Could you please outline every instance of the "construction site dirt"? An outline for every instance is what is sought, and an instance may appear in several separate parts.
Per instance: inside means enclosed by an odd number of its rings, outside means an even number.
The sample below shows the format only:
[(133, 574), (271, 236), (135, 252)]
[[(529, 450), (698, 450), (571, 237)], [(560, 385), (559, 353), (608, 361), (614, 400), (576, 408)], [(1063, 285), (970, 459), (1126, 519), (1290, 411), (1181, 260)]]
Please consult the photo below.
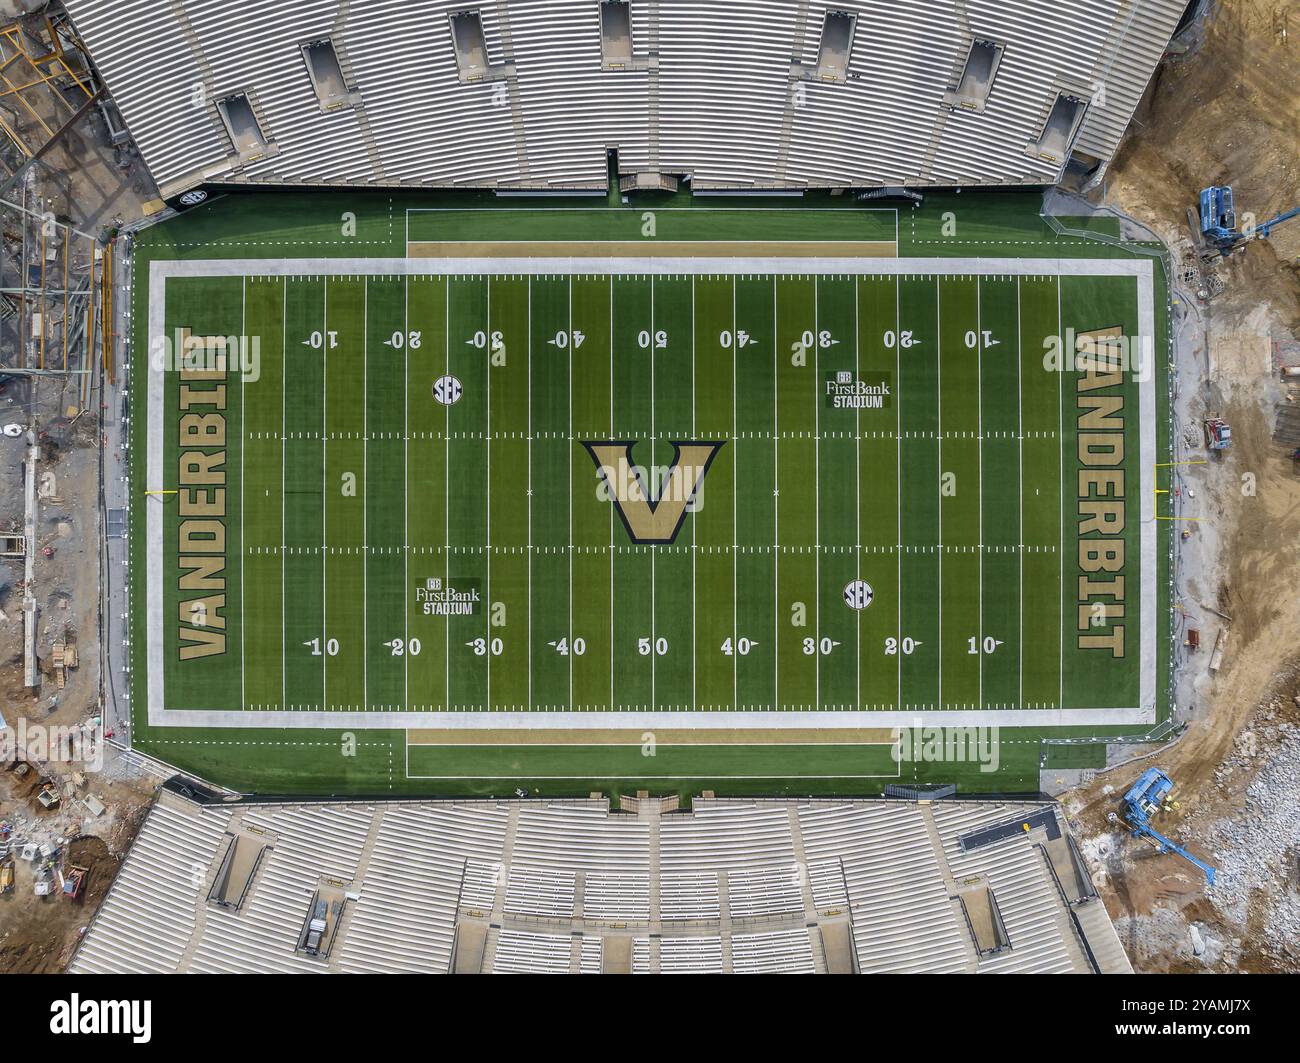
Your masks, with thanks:
[[(1181, 294), (1175, 430), (1187, 441), (1198, 439), (1201, 420), (1220, 416), (1232, 427), (1232, 450), (1211, 455), (1200, 443), (1186, 447), (1174, 481), (1189, 519), (1181, 529), (1175, 607), (1181, 614), (1175, 703), (1186, 730), (1168, 747), (1112, 747), (1108, 768), (1062, 798), (1079, 828), (1122, 939), (1138, 971), (1300, 971), (1300, 762), (1300, 649), (1300, 477), (1290, 449), (1273, 439), (1276, 414), (1292, 400), (1276, 364), (1300, 333), (1300, 226), (1293, 225), (1201, 270), (1201, 300), (1189, 284)], [(1203, 186), (1232, 184), (1240, 208), (1263, 220), (1300, 202), (1300, 19), (1294, 5), (1234, 1), (1212, 6), (1181, 40), (1189, 49), (1162, 64), (1105, 184), (1105, 199), (1155, 230), (1184, 265), (1197, 269), (1186, 213)], [(1155, 765), (1175, 779), (1178, 808), (1164, 818), (1163, 831), (1219, 868), (1218, 884), (1209, 890), (1196, 868), (1128, 835), (1109, 818), (1136, 776)], [(1210, 646), (1223, 648), (1223, 666), (1212, 673)]]
[[(18, 426), (0, 435), (0, 534), (25, 536), (27, 458), (35, 443), (35, 513), (30, 580), (21, 552), (0, 558), (0, 714), (10, 729), (0, 751), (0, 860), (13, 860), (12, 888), (0, 898), (0, 971), (60, 971), (108, 887), (157, 780), (139, 780), (137, 766), (104, 741), (99, 635), (104, 523), (101, 513), (101, 475), (119, 476), (120, 456), (105, 455), (101, 434), (101, 384), (94, 372), (77, 372), (100, 331), (80, 335), (81, 304), (45, 292), (87, 291), (96, 275), (92, 262), (119, 225), (142, 216), (141, 204), (156, 193), (133, 148), (110, 128), (110, 112), (92, 106), (37, 159), (25, 158), (90, 99), (83, 58), (70, 45), (74, 39), (54, 7), (29, 17), (20, 13), (34, 4), (0, 4), (6, 71), (22, 85), (22, 102), (1, 146), (8, 180), (0, 198), (6, 313), (0, 325), (0, 426)], [(60, 732), (86, 739), (79, 758), (65, 760), (50, 750), (47, 737)], [(29, 677), (25, 661), (24, 598), (35, 608), (34, 675)], [(75, 901), (63, 893), (61, 877), (75, 867), (86, 868), (84, 889)], [(27, 376), (12, 370), (35, 367), (46, 373)], [(58, 263), (55, 269), (31, 265), (28, 259)], [(54, 238), (40, 257), (41, 233)], [(56, 42), (46, 16), (62, 27)], [(62, 50), (63, 67), (50, 58)]]

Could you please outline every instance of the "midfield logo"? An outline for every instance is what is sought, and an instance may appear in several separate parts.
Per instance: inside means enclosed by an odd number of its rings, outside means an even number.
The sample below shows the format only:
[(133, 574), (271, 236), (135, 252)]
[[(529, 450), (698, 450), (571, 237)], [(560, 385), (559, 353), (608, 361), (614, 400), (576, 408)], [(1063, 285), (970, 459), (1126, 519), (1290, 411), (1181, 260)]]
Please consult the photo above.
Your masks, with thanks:
[(648, 486), (649, 476), (644, 468), (633, 463), (631, 454), (635, 441), (582, 441), (595, 463), (602, 482), (603, 496), (613, 502), (632, 541), (639, 544), (666, 544), (674, 542), (688, 511), (700, 508), (704, 475), (723, 444), (719, 441), (669, 441), (674, 449), (673, 463), (665, 470), (657, 492), (652, 492)]

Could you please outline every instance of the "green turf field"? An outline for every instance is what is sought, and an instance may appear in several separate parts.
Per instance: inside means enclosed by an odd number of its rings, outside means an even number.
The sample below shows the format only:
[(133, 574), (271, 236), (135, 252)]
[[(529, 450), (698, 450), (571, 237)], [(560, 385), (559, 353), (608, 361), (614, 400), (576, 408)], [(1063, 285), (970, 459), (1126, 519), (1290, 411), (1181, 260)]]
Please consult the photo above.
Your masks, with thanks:
[[(1006, 203), (962, 203), (979, 220), (969, 244), (949, 238), (929, 211), (895, 212), (824, 206), (661, 210), (646, 237), (645, 210), (394, 209), (393, 201), (315, 197), (320, 213), (359, 219), (353, 240), (332, 240), (323, 222), (254, 237), (229, 222), (266, 208), (251, 196), (213, 205), (144, 233), (135, 266), (136, 341), (190, 352), (161, 371), (136, 366), (133, 462), (134, 736), (141, 749), (250, 790), (497, 792), (511, 783), (552, 791), (731, 788), (740, 792), (871, 792), (889, 781), (960, 781), (967, 789), (1036, 790), (1040, 737), (1143, 733), (1166, 715), (1167, 540), (1150, 507), (1165, 446), (1164, 286), (1151, 257), (1038, 232)], [(966, 763), (898, 762), (890, 741), (826, 741), (836, 728), (992, 727), (1002, 736), (997, 771)], [(1043, 364), (1061, 336), (1072, 351), (1076, 335), (1149, 336), (1155, 357), (1144, 380), (1115, 368), (1115, 346), (1091, 370)], [(730, 731), (726, 742), (669, 743), (647, 758), (644, 735), (661, 729)], [(500, 728), (529, 732), (530, 742), (440, 742), (438, 729)], [(661, 245), (570, 265), (569, 245)], [(582, 729), (628, 727), (626, 743), (582, 742)], [(537, 246), (551, 239), (567, 250), (553, 260)]]

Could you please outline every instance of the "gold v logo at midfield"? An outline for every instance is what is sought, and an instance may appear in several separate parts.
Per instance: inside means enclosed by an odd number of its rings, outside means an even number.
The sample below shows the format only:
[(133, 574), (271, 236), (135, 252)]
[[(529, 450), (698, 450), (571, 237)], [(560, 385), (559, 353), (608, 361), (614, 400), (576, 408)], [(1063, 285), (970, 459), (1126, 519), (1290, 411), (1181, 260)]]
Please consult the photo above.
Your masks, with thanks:
[(723, 445), (722, 441), (669, 441), (674, 449), (674, 457), (664, 476), (658, 492), (653, 496), (646, 482), (647, 472), (633, 463), (631, 454), (635, 441), (582, 441), (593, 460), (610, 497), (633, 543), (666, 544), (674, 541), (691, 506), (699, 497), (704, 477), (712, 461)]

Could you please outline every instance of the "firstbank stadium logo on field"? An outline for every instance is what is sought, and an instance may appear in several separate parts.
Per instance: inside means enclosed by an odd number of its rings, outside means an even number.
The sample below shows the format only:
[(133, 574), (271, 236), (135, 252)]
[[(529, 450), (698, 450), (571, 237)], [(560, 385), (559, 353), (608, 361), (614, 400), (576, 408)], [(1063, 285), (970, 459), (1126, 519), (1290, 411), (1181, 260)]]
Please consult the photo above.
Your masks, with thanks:
[(827, 375), (825, 386), (825, 400), (827, 408), (858, 410), (887, 409), (891, 407), (893, 386), (889, 374), (882, 374), (871, 380), (856, 377), (851, 371), (838, 371)]
[(475, 579), (445, 581), (440, 577), (429, 577), (415, 590), (415, 601), (425, 616), (468, 616), (476, 614), (480, 610), (482, 599), (479, 582)]
[(604, 501), (612, 501), (632, 541), (639, 544), (671, 544), (684, 524), (686, 513), (698, 511), (702, 505), (703, 480), (714, 458), (723, 445), (722, 441), (670, 441), (675, 453), (672, 463), (664, 469), (639, 467), (632, 460), (633, 441), (582, 441), (598, 469), (600, 498)]

